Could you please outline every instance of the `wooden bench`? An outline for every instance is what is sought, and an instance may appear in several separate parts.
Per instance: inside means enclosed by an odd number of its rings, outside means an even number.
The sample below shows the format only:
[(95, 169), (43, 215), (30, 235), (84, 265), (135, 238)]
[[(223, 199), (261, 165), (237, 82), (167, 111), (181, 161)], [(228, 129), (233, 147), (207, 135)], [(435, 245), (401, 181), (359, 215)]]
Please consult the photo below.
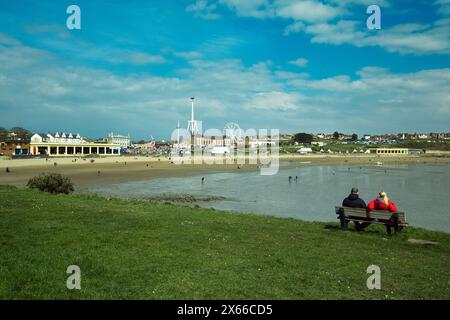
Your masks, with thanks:
[[(408, 224), (406, 221), (406, 214), (403, 212), (395, 212), (395, 213), (387, 211), (372, 211), (368, 212), (366, 209), (358, 208), (352, 208), (348, 207), (336, 206), (335, 210), (341, 223), (341, 229), (348, 229), (348, 222), (350, 221), (362, 223), (379, 224), (385, 225), (387, 229), (387, 233), (391, 235), (391, 227), (397, 232), (401, 232), (402, 228), (408, 226)], [(391, 218), (394, 215), (398, 216), (396, 221), (392, 221)]]

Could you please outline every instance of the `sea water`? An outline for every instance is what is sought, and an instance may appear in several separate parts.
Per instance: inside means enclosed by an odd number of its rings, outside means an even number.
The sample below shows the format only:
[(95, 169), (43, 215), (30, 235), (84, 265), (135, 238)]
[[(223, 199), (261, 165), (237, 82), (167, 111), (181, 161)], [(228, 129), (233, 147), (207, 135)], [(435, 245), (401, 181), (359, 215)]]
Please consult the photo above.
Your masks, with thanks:
[[(142, 197), (166, 194), (182, 194), (225, 197), (225, 200), (197, 203), (201, 206), (230, 211), (247, 212), (284, 217), (289, 217), (312, 221), (335, 221), (336, 217), (334, 209), (334, 205), (340, 205), (352, 187), (359, 187), (360, 197), (367, 202), (375, 198), (380, 191), (385, 191), (400, 210), (406, 212), (407, 220), (411, 225), (429, 229), (450, 232), (450, 164), (414, 164), (371, 166), (316, 165), (312, 166), (298, 162), (290, 164), (290, 168), (280, 170), (278, 174), (271, 176), (261, 176), (259, 172), (215, 173), (206, 175), (174, 178), (162, 178), (139, 181), (126, 182), (113, 185), (91, 187), (88, 191), (106, 195), (125, 197)], [(206, 177), (202, 184), (201, 177)], [(289, 183), (289, 176), (293, 177)]]

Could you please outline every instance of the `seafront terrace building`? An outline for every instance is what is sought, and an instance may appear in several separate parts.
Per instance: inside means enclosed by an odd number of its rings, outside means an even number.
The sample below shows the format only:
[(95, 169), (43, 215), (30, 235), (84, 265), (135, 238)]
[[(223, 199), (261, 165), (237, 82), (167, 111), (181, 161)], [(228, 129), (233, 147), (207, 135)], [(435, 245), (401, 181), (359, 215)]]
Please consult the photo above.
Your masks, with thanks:
[(409, 154), (409, 149), (407, 148), (370, 148), (365, 152), (367, 153), (379, 155), (405, 155)]
[(77, 156), (96, 155), (105, 156), (120, 155), (121, 151), (121, 146), (117, 144), (105, 142), (88, 142), (82, 138), (79, 134), (75, 135), (62, 133), (50, 134), (41, 134), (35, 133), (30, 140), (30, 154), (33, 155), (60, 156)]

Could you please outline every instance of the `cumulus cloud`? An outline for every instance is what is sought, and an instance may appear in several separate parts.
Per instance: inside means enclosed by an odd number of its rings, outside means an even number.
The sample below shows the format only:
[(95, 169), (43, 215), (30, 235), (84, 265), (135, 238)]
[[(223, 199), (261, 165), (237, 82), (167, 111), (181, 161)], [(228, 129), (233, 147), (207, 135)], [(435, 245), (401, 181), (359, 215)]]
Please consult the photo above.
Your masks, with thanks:
[(283, 18), (303, 21), (310, 22), (326, 21), (334, 19), (339, 13), (339, 9), (335, 7), (316, 1), (304, 0), (306, 1), (298, 1), (284, 5), (280, 5), (276, 11), (278, 16)]
[(308, 65), (308, 60), (305, 58), (300, 58), (293, 60), (289, 62), (290, 64), (300, 67), (306, 67), (307, 63)]
[(215, 13), (216, 8), (217, 8), (216, 4), (212, 3), (211, 2), (210, 4), (208, 0), (196, 0), (196, 2), (191, 4), (186, 7), (186, 11), (189, 12), (193, 13), (195, 17), (197, 17), (205, 19), (214, 19), (221, 18), (219, 14)]
[(236, 12), (237, 15), (242, 17), (265, 18), (270, 18), (275, 16), (274, 8), (271, 2), (267, 0), (249, 0), (245, 1), (235, 0), (219, 0), (218, 3), (223, 6)]
[(275, 110), (274, 109), (285, 111), (286, 110), (299, 110), (301, 107), (301, 101), (303, 96), (297, 93), (275, 92), (260, 92), (262, 93), (257, 93), (252, 96), (251, 99), (243, 104), (243, 108), (248, 109)]
[(450, 16), (450, 0), (438, 0), (435, 2), (438, 7), (438, 13), (443, 15)]
[[(448, 20), (450, 13), (450, 0), (437, 0), (429, 5), (431, 10), (435, 10), (442, 17), (431, 23), (400, 24), (374, 32), (369, 31), (365, 26), (366, 15), (360, 14), (359, 19), (354, 19), (354, 12), (362, 12), (361, 7), (370, 5), (374, 1), (364, 0), (330, 0), (326, 1), (312, 0), (295, 1), (291, 0), (252, 0), (248, 1), (228, 0), (219, 0), (212, 5), (216, 11), (221, 5), (235, 12), (237, 16), (257, 18), (282, 18), (289, 22), (284, 29), (283, 34), (287, 36), (301, 32), (311, 36), (311, 43), (320, 43), (336, 45), (349, 44), (357, 47), (376, 46), (383, 48), (390, 52), (419, 55), (426, 54), (450, 54), (450, 24)], [(390, 8), (393, 4), (388, 0), (376, 2), (383, 9)]]
[(163, 56), (159, 55), (154, 55), (142, 52), (132, 52), (129, 51), (125, 52), (119, 52), (115, 54), (108, 56), (104, 59), (112, 63), (127, 63), (138, 66), (142, 66), (152, 64), (162, 64), (167, 62)]
[(174, 52), (173, 54), (177, 57), (188, 60), (197, 59), (201, 58), (202, 54), (200, 52), (196, 51), (185, 51), (181, 52)]
[(401, 24), (393, 27), (380, 30), (374, 33), (362, 29), (360, 21), (341, 20), (334, 24), (325, 23), (310, 25), (302, 29), (304, 32), (312, 36), (311, 42), (316, 43), (323, 43), (336, 45), (347, 44), (351, 44), (358, 47), (373, 46), (381, 47), (391, 52), (399, 52), (405, 54), (413, 54), (418, 55), (438, 53), (441, 54), (450, 54), (450, 29), (449, 25), (441, 24), (442, 21), (439, 20), (433, 24)]
[(189, 96), (196, 96), (198, 104), (197, 115), (202, 120), (204, 128), (222, 128), (224, 124), (231, 121), (239, 123), (243, 128), (278, 128), (282, 131), (338, 131), (380, 132), (426, 130), (446, 130), (450, 121), (450, 69), (446, 68), (403, 73), (395, 73), (379, 67), (365, 67), (353, 76), (339, 74), (321, 79), (312, 79), (308, 74), (285, 71), (275, 67), (269, 62), (262, 62), (247, 66), (238, 59), (206, 60), (200, 58), (189, 60), (188, 72), (170, 76), (157, 76), (150, 73), (118, 74), (97, 68), (79, 67), (58, 59), (47, 51), (30, 47), (4, 35), (0, 35), (0, 111), (3, 126), (21, 125), (38, 131), (57, 130), (80, 132), (85, 135), (102, 136), (111, 131), (120, 131), (144, 138), (150, 135), (167, 138), (178, 121), (188, 120), (189, 112)]

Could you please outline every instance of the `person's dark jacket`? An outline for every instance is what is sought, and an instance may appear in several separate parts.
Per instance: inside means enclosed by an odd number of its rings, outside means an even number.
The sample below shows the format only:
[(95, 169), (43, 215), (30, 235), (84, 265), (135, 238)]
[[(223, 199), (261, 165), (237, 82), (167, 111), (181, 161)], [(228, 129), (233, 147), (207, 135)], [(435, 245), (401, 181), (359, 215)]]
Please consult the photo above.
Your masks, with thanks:
[(350, 194), (348, 197), (343, 200), (342, 206), (345, 207), (358, 208), (362, 208), (366, 209), (367, 208), (366, 204), (363, 200), (359, 198), (358, 194)]

